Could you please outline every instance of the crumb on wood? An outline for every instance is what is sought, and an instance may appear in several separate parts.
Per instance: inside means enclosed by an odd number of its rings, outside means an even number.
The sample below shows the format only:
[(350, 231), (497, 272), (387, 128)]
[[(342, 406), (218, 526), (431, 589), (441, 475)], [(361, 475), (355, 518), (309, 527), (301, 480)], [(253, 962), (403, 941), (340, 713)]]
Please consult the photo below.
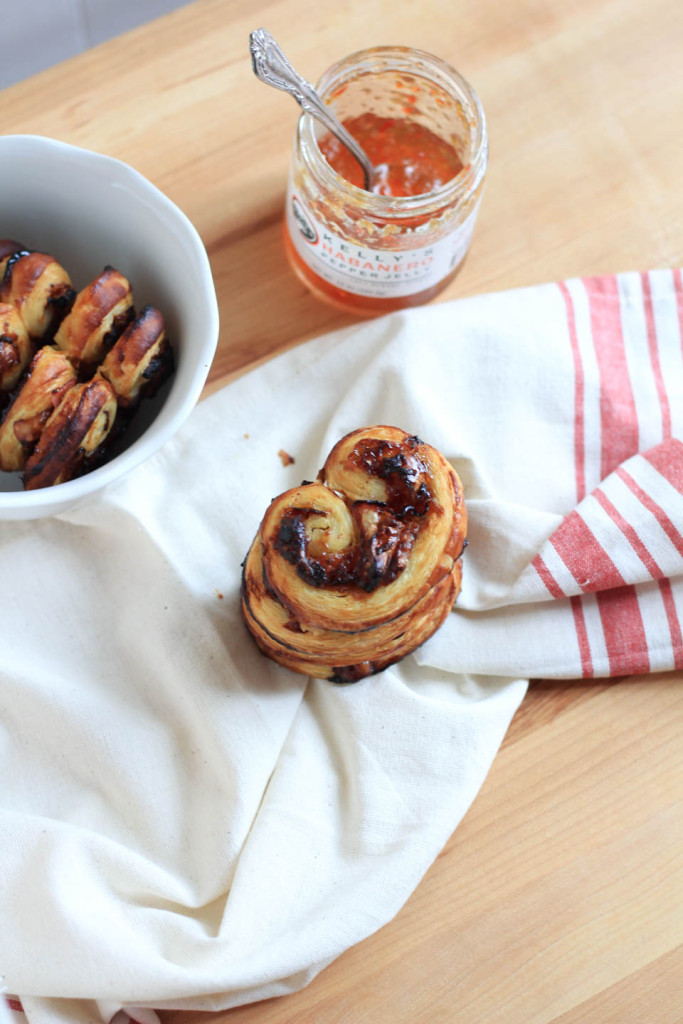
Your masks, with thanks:
[(288, 466), (295, 463), (295, 458), (283, 449), (280, 449), (278, 453), (281, 460), (283, 466)]

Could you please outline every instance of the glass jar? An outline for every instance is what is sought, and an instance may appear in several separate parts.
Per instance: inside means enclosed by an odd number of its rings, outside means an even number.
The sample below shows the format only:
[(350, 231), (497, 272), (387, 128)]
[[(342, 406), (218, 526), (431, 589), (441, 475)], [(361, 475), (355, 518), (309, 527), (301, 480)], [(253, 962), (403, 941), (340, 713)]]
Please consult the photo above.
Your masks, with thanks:
[(417, 131), (427, 130), (456, 151), (461, 169), (449, 180), (430, 191), (415, 195), (381, 195), (356, 186), (332, 168), (320, 148), (328, 131), (308, 114), (303, 114), (298, 123), (286, 201), (285, 244), (290, 263), (301, 280), (316, 296), (352, 313), (369, 316), (424, 303), (441, 291), (458, 272), (469, 248), (484, 184), (487, 161), (487, 136), (484, 112), (474, 90), (457, 72), (440, 59), (410, 47), (378, 47), (354, 53), (325, 71), (317, 85), (318, 92), (343, 123), (366, 114), (419, 126)]

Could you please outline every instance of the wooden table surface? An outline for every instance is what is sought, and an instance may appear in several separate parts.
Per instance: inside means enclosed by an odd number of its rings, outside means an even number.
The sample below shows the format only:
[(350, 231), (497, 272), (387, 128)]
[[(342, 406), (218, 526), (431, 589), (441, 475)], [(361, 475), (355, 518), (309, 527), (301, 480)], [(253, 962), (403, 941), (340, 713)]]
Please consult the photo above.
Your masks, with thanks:
[[(297, 109), (291, 99), (256, 82), (248, 61), (248, 33), (263, 24), (275, 35), (296, 67), (312, 81), (339, 57), (364, 46), (391, 43), (419, 46), (450, 61), (475, 85), (488, 115), (491, 167), (474, 243), (464, 269), (441, 299), (568, 277), (683, 264), (683, 6), (676, 0), (426, 0), (419, 5), (388, 0), (340, 0), (335, 6), (306, 0), (200, 0), (195, 4), (0, 93), (0, 131), (44, 134), (114, 155), (136, 166), (184, 209), (202, 234), (213, 265), (222, 319), (221, 339), (208, 387), (215, 389), (244, 368), (351, 320), (309, 296), (287, 267), (281, 243), (283, 198)], [(166, 1012), (164, 1024), (282, 1024), (289, 1021), (323, 1024), (546, 1024), (680, 1024), (683, 1017), (683, 680), (681, 674), (610, 682), (533, 683), (474, 806), (396, 920), (340, 958), (299, 994), (217, 1014)]]

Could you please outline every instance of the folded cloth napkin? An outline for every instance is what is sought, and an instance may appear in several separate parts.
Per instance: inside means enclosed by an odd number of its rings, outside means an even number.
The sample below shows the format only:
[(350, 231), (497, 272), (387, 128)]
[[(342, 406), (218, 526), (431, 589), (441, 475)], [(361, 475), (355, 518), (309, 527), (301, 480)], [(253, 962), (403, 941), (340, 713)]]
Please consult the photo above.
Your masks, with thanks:
[[(103, 497), (71, 513), (35, 522), (0, 524), (2, 595), (0, 662), (0, 973), (32, 1023), (109, 1020), (121, 1009), (149, 1024), (155, 1008), (218, 1009), (297, 990), (346, 949), (386, 923), (404, 903), (475, 798), (531, 677), (611, 676), (683, 667), (683, 348), (683, 287), (678, 270), (551, 284), (398, 313), (300, 346), (202, 402), (176, 439)], [(271, 497), (315, 474), (334, 442), (351, 429), (376, 423), (398, 425), (440, 449), (461, 475), (471, 516), (462, 595), (443, 627), (418, 652), (381, 674), (348, 686), (306, 680), (260, 656), (239, 619), (240, 565)], [(283, 466), (280, 449), (296, 460)]]

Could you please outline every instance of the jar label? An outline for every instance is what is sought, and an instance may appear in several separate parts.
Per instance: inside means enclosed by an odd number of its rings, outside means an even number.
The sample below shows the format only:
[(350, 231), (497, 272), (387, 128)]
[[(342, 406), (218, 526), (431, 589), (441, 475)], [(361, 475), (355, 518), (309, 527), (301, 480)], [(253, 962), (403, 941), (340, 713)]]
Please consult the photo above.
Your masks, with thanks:
[(469, 247), (478, 210), (478, 203), (465, 220), (446, 236), (426, 246), (413, 249), (375, 249), (333, 232), (315, 217), (308, 206), (293, 189), (290, 182), (287, 196), (286, 217), (289, 234), (299, 256), (318, 276), (337, 288), (359, 295), (378, 298), (393, 298), (416, 294), (435, 286), (451, 273), (463, 259)]

